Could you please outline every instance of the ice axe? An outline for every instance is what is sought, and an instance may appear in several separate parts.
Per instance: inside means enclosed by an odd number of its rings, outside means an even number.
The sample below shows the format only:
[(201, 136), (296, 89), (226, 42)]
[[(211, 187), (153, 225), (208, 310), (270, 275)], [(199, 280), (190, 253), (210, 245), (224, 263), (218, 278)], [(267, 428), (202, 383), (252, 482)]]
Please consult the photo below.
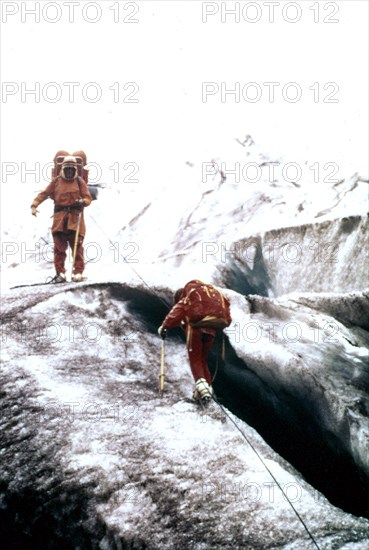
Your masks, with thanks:
[(162, 397), (164, 389), (164, 377), (165, 357), (165, 343), (166, 331), (164, 328), (161, 334), (162, 339), (161, 358), (161, 364), (159, 380), (159, 392), (161, 397)]
[(76, 230), (72, 256), (73, 256), (72, 268), (72, 272), (71, 276), (73, 276), (74, 266), (75, 265), (76, 253), (77, 246), (79, 235), (80, 225), (82, 213), (82, 210), (81, 210), (78, 215), (77, 227)]

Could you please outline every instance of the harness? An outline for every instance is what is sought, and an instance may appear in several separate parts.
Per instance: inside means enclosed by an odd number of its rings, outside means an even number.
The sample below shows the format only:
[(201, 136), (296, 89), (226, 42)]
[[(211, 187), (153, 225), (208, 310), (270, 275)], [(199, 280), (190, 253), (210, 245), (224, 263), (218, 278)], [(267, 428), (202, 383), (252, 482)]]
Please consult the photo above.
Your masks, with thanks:
[(54, 213), (56, 213), (62, 211), (68, 212), (76, 210), (82, 210), (83, 206), (78, 204), (77, 205), (63, 206), (55, 205), (54, 208)]

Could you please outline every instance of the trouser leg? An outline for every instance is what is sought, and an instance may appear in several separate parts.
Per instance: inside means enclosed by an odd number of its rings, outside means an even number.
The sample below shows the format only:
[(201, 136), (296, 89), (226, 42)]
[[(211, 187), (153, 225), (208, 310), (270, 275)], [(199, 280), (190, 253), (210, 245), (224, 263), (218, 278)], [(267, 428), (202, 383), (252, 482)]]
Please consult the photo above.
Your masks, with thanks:
[(54, 248), (54, 262), (55, 270), (57, 274), (61, 273), (65, 273), (65, 266), (66, 252), (68, 244), (67, 235), (61, 232), (57, 232), (53, 234)]
[(214, 342), (214, 336), (207, 334), (203, 334), (202, 337), (202, 354), (203, 370), (205, 374), (205, 378), (209, 385), (211, 385), (212, 379), (211, 381), (211, 376), (208, 365), (208, 356)]
[(188, 351), (190, 365), (193, 376), (196, 382), (200, 378), (204, 378), (210, 386), (211, 384), (211, 375), (209, 370), (207, 361), (209, 352), (212, 346), (214, 339), (212, 335), (204, 334), (198, 330), (193, 329), (190, 344)]
[[(84, 251), (83, 246), (84, 236), (79, 235), (76, 249), (76, 254), (74, 264), (73, 275), (78, 273), (82, 274), (84, 270)], [(73, 254), (75, 242), (75, 238), (76, 232), (71, 230), (68, 234), (68, 240), (71, 250), (72, 254)]]

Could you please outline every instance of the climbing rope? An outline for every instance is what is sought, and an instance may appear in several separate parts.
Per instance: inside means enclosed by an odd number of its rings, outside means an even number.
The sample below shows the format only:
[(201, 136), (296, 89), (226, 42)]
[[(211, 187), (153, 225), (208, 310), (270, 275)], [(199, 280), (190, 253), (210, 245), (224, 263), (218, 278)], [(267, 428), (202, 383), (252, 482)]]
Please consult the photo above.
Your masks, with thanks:
[[(222, 411), (239, 431), (248, 444), (280, 490), (282, 494), (303, 526), (305, 530), (315, 547), (319, 550), (321, 550), (315, 539), (297, 510), (284, 491), (280, 484), (263, 459), (246, 435), (215, 397), (213, 394), (212, 398)], [(135, 274), (148, 289), (154, 295), (168, 308), (168, 305), (159, 295), (143, 278), (132, 266), (125, 256), (119, 252), (119, 254), (125, 263), (129, 264), (131, 269)], [(113, 247), (115, 250), (115, 245), (90, 213), (91, 218)], [(217, 359), (216, 370), (213, 379), (215, 379), (218, 369), (218, 357)], [(224, 341), (223, 339), (222, 354), (224, 360)]]
[(233, 419), (228, 413), (225, 408), (221, 405), (214, 395), (212, 393), (212, 398), (219, 407), (225, 416), (227, 416), (233, 424), (238, 430), (249, 445), (273, 480), (276, 484), (299, 520), (315, 546), (319, 550), (321, 550), (314, 537), (308, 528), (301, 516), (292, 503), (278, 481), (265, 462), (262, 457), (258, 452), (249, 439)]
[[(137, 271), (137, 270), (133, 268), (131, 264), (127, 259), (127, 257), (123, 255), (120, 251), (118, 251), (121, 258), (123, 259), (124, 263), (127, 263), (135, 274), (147, 288), (150, 292), (154, 295), (164, 304), (167, 309), (168, 307), (168, 303), (166, 303), (156, 291), (150, 287), (150, 286)], [(89, 215), (92, 220), (100, 230), (107, 239), (113, 248), (116, 250), (116, 246), (112, 241), (110, 238), (104, 231), (92, 215), (89, 212)]]

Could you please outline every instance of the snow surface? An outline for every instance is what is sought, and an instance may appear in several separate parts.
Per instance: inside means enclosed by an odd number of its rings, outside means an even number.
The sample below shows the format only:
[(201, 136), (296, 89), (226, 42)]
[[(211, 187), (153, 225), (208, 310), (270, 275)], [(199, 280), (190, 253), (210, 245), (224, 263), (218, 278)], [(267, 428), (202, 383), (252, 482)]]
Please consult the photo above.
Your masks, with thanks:
[[(192, 386), (184, 345), (179, 340), (167, 341), (165, 399), (157, 396), (160, 339), (148, 329), (153, 311), (141, 309), (150, 295), (146, 287), (128, 286), (123, 297), (119, 292), (120, 285), (83, 283), (64, 290), (59, 285), (41, 290), (34, 288), (7, 295), (4, 300), (12, 319), (5, 326), (5, 345), (8, 355), (3, 358), (2, 375), (6, 396), (3, 401), (2, 431), (3, 435), (2, 475), (14, 495), (31, 484), (37, 497), (60, 502), (54, 510), (45, 503), (56, 529), (67, 541), (76, 528), (64, 528), (72, 522), (58, 492), (68, 480), (68, 487), (89, 497), (87, 518), (81, 518), (77, 532), (103, 548), (112, 548), (122, 540), (132, 544), (146, 544), (153, 548), (200, 547), (307, 548), (310, 544), (305, 531), (253, 449), (257, 451), (304, 519), (322, 548), (355, 548), (358, 540), (363, 548), (368, 548), (368, 521), (348, 514), (331, 505), (323, 495), (311, 487), (295, 469), (270, 448), (256, 431), (228, 411), (226, 419), (215, 405), (203, 413), (187, 400)], [(281, 385), (285, 376), (296, 377), (289, 359), (291, 352), (263, 343), (249, 354), (257, 364), (259, 353), (264, 352), (263, 365), (273, 365), (268, 372)], [(235, 324), (245, 298), (229, 290)], [(89, 323), (101, 329), (100, 333), (82, 332)], [(115, 331), (113, 323), (118, 323), (124, 332)], [(245, 352), (231, 341), (236, 351)], [(99, 534), (101, 522), (106, 534)], [(248, 437), (246, 442), (236, 426)]]
[[(301, 9), (301, 20), (291, 23), (286, 19), (286, 3), (276, 3), (274, 21), (268, 20), (268, 2), (258, 3), (263, 15), (255, 24), (221, 17), (231, 2), (89, 2), (90, 10), (101, 9), (101, 20), (88, 22), (85, 3), (75, 2), (75, 27), (68, 19), (69, 3), (31, 3), (51, 17), (61, 9), (61, 20), (55, 23), (27, 12), (29, 2), (3, 3), (1, 20), (2, 80), (31, 89), (37, 84), (78, 82), (75, 102), (65, 95), (57, 103), (16, 93), (2, 99), (1, 233), (2, 345), (0, 417), (0, 536), (19, 548), (60, 549), (252, 549), (279, 548), (305, 550), (313, 545), (280, 492), (269, 485), (270, 477), (234, 425), (234, 421), (283, 485), (291, 483), (289, 494), (322, 548), (369, 549), (368, 505), (368, 314), (367, 271), (368, 153), (367, 3), (361, 1), (316, 3), (300, 2), (289, 9)], [(201, 413), (188, 401), (193, 385), (183, 341), (175, 333), (168, 338), (165, 395), (161, 400), (157, 393), (160, 344), (156, 331), (171, 303), (174, 290), (196, 276), (220, 285), (231, 298), (233, 321), (226, 340), (227, 369), (221, 364), (213, 386), (230, 412), (227, 421), (217, 407)], [(31, 200), (49, 181), (31, 171), (38, 165), (42, 170), (61, 146), (72, 151), (83, 147), (101, 172), (95, 179), (102, 185), (98, 200), (86, 209), (86, 284), (10, 289), (16, 285), (41, 282), (54, 274), (51, 231), (52, 201), (42, 203), (37, 220), (30, 215)], [(221, 101), (220, 94), (205, 103), (200, 92), (205, 80), (232, 85), (258, 80), (264, 91), (261, 102)], [(139, 100), (133, 104), (113, 100), (113, 82), (122, 90), (128, 80), (140, 86)], [(220, 173), (236, 165), (250, 164), (262, 174), (257, 182)], [(282, 101), (283, 84), (297, 80), (303, 91), (301, 102)], [(80, 96), (83, 84), (95, 81), (102, 91), (101, 101), (90, 102)], [(127, 183), (121, 169), (128, 162), (140, 168), (137, 183)], [(296, 180), (283, 177), (283, 166), (298, 163), (302, 173)], [(278, 81), (276, 102), (267, 101), (265, 82)], [(207, 3), (219, 12), (205, 24), (202, 13)], [(138, 8), (137, 24), (124, 24), (126, 12)], [(270, 257), (267, 240), (279, 238), (274, 262)], [(340, 88), (333, 103), (324, 101), (331, 85)], [(303, 253), (298, 262), (285, 257), (290, 249)], [(219, 167), (204, 179), (204, 166)], [(318, 102), (312, 93), (312, 85), (320, 89)], [(329, 178), (331, 168), (337, 169), (336, 182)], [(119, 178), (111, 169), (119, 164)], [(78, 40), (70, 39), (77, 28)]]
[[(123, 193), (114, 185), (99, 189), (99, 198), (85, 209), (87, 231), (85, 241), (86, 275), (95, 281), (114, 280), (136, 280), (141, 278), (149, 283), (182, 285), (191, 278), (215, 279), (225, 262), (224, 258), (237, 256), (231, 251), (241, 245), (241, 259), (248, 263), (254, 247), (244, 250), (241, 240), (249, 238), (254, 243), (260, 234), (265, 241), (278, 239), (273, 230), (282, 230), (280, 246), (292, 245), (291, 249), (276, 249), (279, 260), (278, 271), (284, 266), (289, 272), (300, 260), (317, 263), (322, 269), (340, 267), (344, 262), (353, 261), (350, 252), (367, 246), (367, 236), (363, 234), (361, 243), (357, 243), (357, 236), (343, 231), (340, 243), (334, 233), (339, 219), (351, 216), (366, 216), (368, 211), (368, 181), (358, 174), (350, 175), (338, 184), (321, 182), (313, 184), (310, 172), (305, 173), (297, 187), (283, 178), (271, 182), (269, 172), (262, 169), (263, 176), (256, 186), (245, 181), (235, 182), (230, 175), (222, 185), (218, 174), (202, 182), (202, 164), (187, 165), (183, 163), (173, 179), (163, 184), (159, 191), (156, 186), (142, 193), (135, 192)], [(37, 219), (30, 215), (30, 204), (38, 189), (29, 189), (20, 184), (2, 186), (2, 285), (4, 289), (17, 284), (34, 282), (36, 274), (41, 280), (54, 275), (51, 230), (52, 200), (40, 205)], [(247, 158), (238, 141), (230, 141), (222, 159), (215, 159), (219, 166), (223, 160), (228, 166), (244, 160), (260, 165), (275, 162), (283, 165), (283, 159), (276, 159), (262, 153), (259, 147), (254, 144), (247, 146)], [(15, 192), (18, 206), (24, 214), (16, 219), (9, 207)], [(368, 284), (363, 261), (361, 277), (365, 288)], [(311, 235), (305, 235), (305, 224), (311, 224)], [(338, 247), (334, 254), (329, 244), (333, 242)], [(317, 241), (321, 242), (322, 249), (313, 248)], [(328, 281), (338, 288), (339, 281)], [(327, 288), (306, 289), (325, 291)], [(333, 228), (328, 231), (325, 222)], [(164, 261), (167, 268), (161, 269)], [(295, 290), (287, 287), (285, 291)]]
[[(13, 289), (9, 287), (53, 276), (50, 228), (51, 203), (41, 205), (38, 219), (31, 218), (28, 208), (33, 195), (19, 197), (27, 217), (15, 219), (6, 208), (3, 221), (3, 380), (9, 396), (21, 391), (22, 408), (15, 429), (21, 438), (32, 433), (36, 447), (43, 449), (53, 473), (36, 481), (29, 469), (11, 483), (6, 467), (3, 474), (18, 495), (31, 482), (40, 498), (50, 498), (50, 484), (55, 475), (71, 479), (74, 492), (87, 486), (89, 515), (79, 532), (104, 549), (119, 544), (151, 544), (153, 548), (195, 547), (306, 548), (310, 543), (302, 526), (267, 471), (267, 466), (293, 501), (323, 548), (369, 548), (368, 523), (336, 508), (315, 489), (250, 426), (229, 411), (227, 419), (215, 405), (204, 415), (186, 400), (191, 394), (192, 381), (184, 346), (177, 340), (167, 340), (165, 401), (156, 395), (160, 341), (155, 332), (171, 302), (171, 292), (196, 276), (231, 288), (224, 291), (231, 300), (233, 323), (225, 332), (234, 355), (227, 358), (227, 369), (221, 368), (215, 386), (230, 408), (242, 409), (251, 424), (259, 425), (252, 412), (262, 404), (278, 430), (283, 425), (286, 455), (289, 437), (300, 447), (315, 440), (334, 461), (347, 454), (356, 465), (347, 474), (354, 488), (357, 474), (369, 477), (369, 439), (366, 360), (368, 352), (366, 274), (361, 262), (367, 246), (365, 224), (367, 183), (356, 175), (340, 183), (341, 190), (327, 186), (319, 200), (307, 180), (299, 188), (287, 182), (262, 181), (257, 189), (219, 180), (219, 173), (204, 189), (197, 169), (186, 165), (176, 179), (186, 191), (178, 200), (177, 188), (169, 185), (151, 196), (125, 195), (110, 187), (100, 189), (99, 199), (86, 210), (87, 283)], [(313, 262), (305, 256), (298, 262), (287, 262), (281, 255), (267, 259), (266, 242), (278, 238), (284, 243), (297, 243), (305, 253), (313, 239), (334, 243), (337, 262)], [(199, 246), (224, 242), (230, 251), (240, 243), (259, 243), (251, 255), (229, 254), (227, 260), (199, 258)], [(29, 452), (20, 443), (4, 442), (3, 458), (18, 472), (17, 458)], [(65, 540), (71, 535), (62, 528), (66, 512), (61, 501), (52, 518)], [(268, 159), (253, 146), (248, 153), (261, 164)], [(304, 460), (291, 457), (308, 476), (313, 475)], [(264, 296), (242, 290), (244, 284), (263, 289)], [(239, 427), (263, 459), (265, 466), (235, 427)], [(299, 430), (300, 419), (310, 427), (302, 439)], [(13, 411), (13, 397), (4, 401), (5, 410)], [(100, 537), (98, 523), (102, 521), (108, 534)], [(348, 259), (357, 266), (354, 272), (345, 269)], [(275, 443), (272, 435), (260, 424), (260, 430)], [(48, 440), (53, 441), (54, 451), (47, 451)], [(319, 463), (319, 450), (310, 459)], [(231, 147), (234, 155), (239, 149), (238, 142)], [(45, 460), (36, 455), (39, 469)], [(7, 434), (7, 412), (4, 427)]]

